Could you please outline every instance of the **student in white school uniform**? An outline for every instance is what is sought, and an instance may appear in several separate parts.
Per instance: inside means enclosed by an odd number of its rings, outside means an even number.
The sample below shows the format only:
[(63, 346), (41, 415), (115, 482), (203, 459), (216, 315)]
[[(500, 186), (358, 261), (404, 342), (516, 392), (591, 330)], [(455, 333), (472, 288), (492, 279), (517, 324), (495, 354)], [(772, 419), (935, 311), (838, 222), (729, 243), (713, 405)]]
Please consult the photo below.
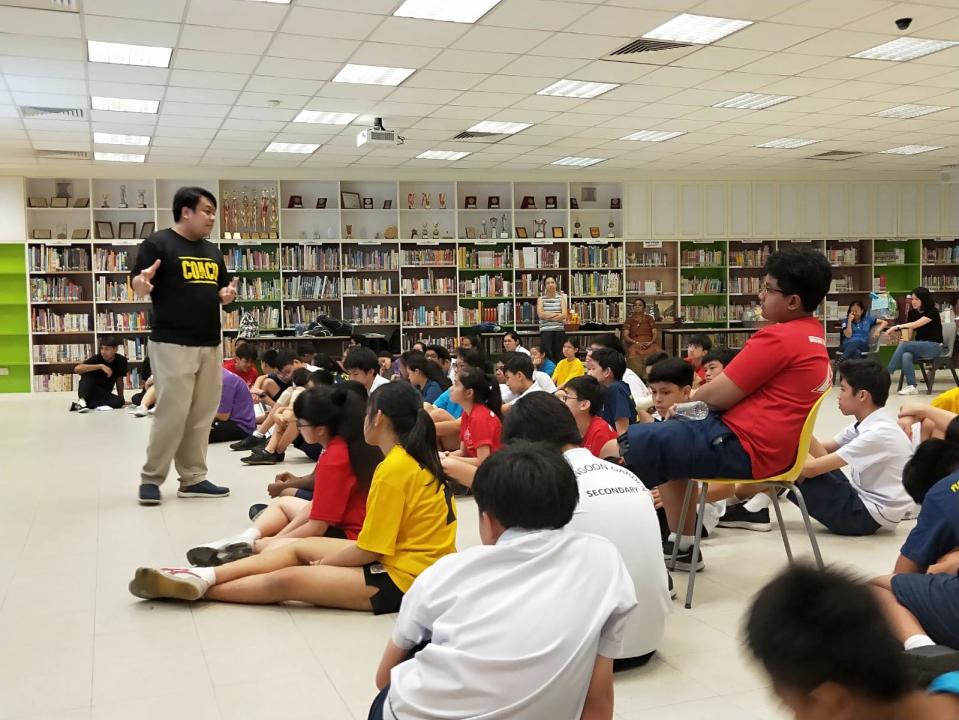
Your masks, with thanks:
[[(913, 502), (903, 486), (903, 469), (912, 454), (911, 442), (884, 407), (889, 394), (890, 380), (888, 372), (874, 360), (846, 360), (839, 367), (841, 381), (838, 401), (841, 414), (855, 417), (856, 421), (832, 440), (820, 443), (814, 437), (809, 457), (804, 465), (800, 487), (811, 516), (837, 534), (851, 536), (871, 535), (881, 529), (893, 529), (913, 508)], [(749, 525), (762, 524), (769, 526), (768, 495), (757, 496), (746, 504), (730, 506), (719, 526), (758, 529)], [(849, 467), (849, 477), (841, 470)], [(765, 505), (759, 510), (754, 509), (757, 504)]]
[(535, 392), (544, 392), (543, 388), (533, 380), (534, 372), (532, 361), (530, 356), (515, 352), (506, 358), (503, 369), (505, 384), (508, 394), (504, 400), (503, 410), (504, 415), (514, 403), (519, 399)]
[[(645, 410), (652, 406), (652, 394), (650, 390), (640, 377), (631, 369), (627, 367), (621, 380), (628, 386), (637, 410)], [(601, 348), (607, 348), (615, 350), (625, 356), (626, 352), (621, 340), (614, 333), (602, 333), (591, 338), (589, 351), (586, 360), (586, 368), (588, 373), (592, 364), (591, 357), (592, 351)]]
[(518, 443), (491, 456), (477, 471), (473, 487), (483, 544), (445, 557), (420, 574), (404, 597), (399, 616), (377, 671), (376, 681), (380, 691), (369, 713), (370, 720), (417, 720), (425, 718), (504, 720), (578, 720), (583, 717), (610, 720), (613, 715), (613, 658), (621, 653), (626, 618), (637, 604), (631, 580), (617, 549), (605, 538), (568, 530), (579, 495), (573, 470), (553, 448), (529, 443)]

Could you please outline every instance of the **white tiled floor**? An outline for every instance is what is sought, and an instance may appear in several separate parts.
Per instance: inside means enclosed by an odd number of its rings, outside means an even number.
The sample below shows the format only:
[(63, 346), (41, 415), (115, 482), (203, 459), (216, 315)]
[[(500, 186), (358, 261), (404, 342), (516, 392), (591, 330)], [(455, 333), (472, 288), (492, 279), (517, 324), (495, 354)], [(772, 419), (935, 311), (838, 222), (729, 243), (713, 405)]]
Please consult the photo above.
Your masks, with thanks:
[[(173, 484), (165, 485), (166, 501), (160, 508), (141, 508), (135, 501), (139, 470), (151, 418), (134, 419), (125, 412), (71, 414), (67, 395), (0, 396), (0, 449), (5, 459), (0, 479), (0, 720), (70, 720), (177, 717), (181, 720), (364, 719), (374, 691), (373, 674), (394, 619), (303, 607), (246, 607), (201, 603), (190, 606), (136, 601), (126, 589), (136, 565), (182, 566), (187, 547), (245, 528), (248, 505), (262, 501), (275, 469), (240, 466), (239, 455), (222, 446), (210, 448), (211, 479), (231, 486), (232, 496), (224, 500), (177, 500)], [(743, 654), (738, 634), (744, 608), (752, 594), (785, 563), (778, 534), (722, 530), (704, 543), (707, 570), (698, 578), (694, 608), (687, 612), (677, 600), (660, 652), (649, 666), (616, 676), (616, 714), (625, 720), (726, 720), (785, 718), (769, 696), (767, 683)], [(818, 534), (827, 562), (851, 567), (864, 576), (889, 572), (910, 522), (894, 533), (858, 540)], [(478, 543), (472, 500), (460, 501), (460, 547)], [(820, 417), (817, 435), (829, 436), (845, 424), (831, 398)], [(791, 507), (785, 512), (794, 546), (808, 556), (798, 514)], [(294, 458), (284, 469), (307, 472), (308, 461)], [(678, 589), (683, 596), (686, 576), (676, 574)]]

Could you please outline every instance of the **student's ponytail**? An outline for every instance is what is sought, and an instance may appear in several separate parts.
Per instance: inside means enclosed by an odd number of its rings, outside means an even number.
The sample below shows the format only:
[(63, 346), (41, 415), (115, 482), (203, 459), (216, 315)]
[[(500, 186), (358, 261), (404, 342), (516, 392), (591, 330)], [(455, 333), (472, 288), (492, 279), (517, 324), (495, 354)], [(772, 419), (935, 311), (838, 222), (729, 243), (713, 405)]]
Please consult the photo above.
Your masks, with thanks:
[(401, 445), (412, 458), (435, 477), (439, 486), (444, 488), (447, 484), (447, 478), (442, 468), (437, 449), (437, 440), (433, 421), (424, 409), (419, 393), (409, 383), (389, 383), (378, 388), (370, 397), (368, 415), (371, 419), (378, 412), (382, 412), (390, 421)]
[(502, 419), (502, 402), (499, 384), (488, 377), (482, 369), (468, 366), (461, 369), (459, 375), (459, 380), (465, 390), (472, 390), (474, 394), (474, 403), (483, 405), (495, 414), (498, 418)]

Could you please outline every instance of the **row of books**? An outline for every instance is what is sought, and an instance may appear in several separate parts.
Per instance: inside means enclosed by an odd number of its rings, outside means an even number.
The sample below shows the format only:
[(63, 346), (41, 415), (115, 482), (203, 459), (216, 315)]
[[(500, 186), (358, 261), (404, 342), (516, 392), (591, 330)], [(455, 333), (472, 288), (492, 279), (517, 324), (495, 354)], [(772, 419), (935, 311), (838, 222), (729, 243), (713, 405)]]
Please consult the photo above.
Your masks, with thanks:
[(721, 294), (724, 290), (724, 285), (721, 279), (706, 277), (683, 277), (681, 280), (681, 293), (686, 294)]
[(623, 246), (570, 246), (570, 266), (574, 268), (617, 268), (623, 265)]
[(559, 250), (541, 246), (532, 246), (530, 247), (517, 248), (516, 259), (516, 267), (522, 269), (552, 269), (562, 267), (562, 254)]
[(149, 328), (148, 312), (144, 311), (129, 311), (127, 312), (98, 312), (96, 316), (96, 325), (98, 332), (122, 332), (139, 331), (146, 332)]
[(827, 248), (826, 252), (826, 256), (830, 263), (834, 265), (853, 265), (859, 263), (859, 250), (857, 246), (853, 245), (848, 247), (831, 248)]
[(725, 254), (723, 250), (707, 249), (703, 249), (689, 250), (685, 249), (681, 251), (681, 264), (685, 266), (706, 267), (723, 265)]
[(763, 245), (757, 249), (748, 249), (744, 248), (736, 249), (731, 249), (729, 253), (729, 261), (731, 266), (761, 268), (765, 263), (772, 251), (771, 247), (767, 245)]
[(349, 270), (397, 270), (399, 257), (397, 250), (370, 250), (356, 249), (349, 252), (344, 252), (342, 256), (343, 268)]
[(105, 272), (125, 272), (130, 270), (133, 265), (133, 259), (134, 253), (127, 250), (117, 250), (101, 247), (94, 248), (94, 267), (96, 271)]
[(641, 280), (631, 280), (627, 278), (626, 283), (626, 290), (627, 294), (659, 295), (663, 293), (663, 285), (662, 281), (649, 279)]
[(623, 293), (622, 276), (619, 272), (603, 272), (595, 271), (590, 273), (574, 272), (571, 278), (571, 291), (573, 295), (615, 295)]
[(65, 277), (35, 277), (30, 279), (30, 293), (32, 302), (74, 302), (84, 300), (84, 288)]
[(340, 257), (338, 248), (332, 247), (306, 246), (292, 246), (284, 245), (281, 249), (281, 258), (283, 270), (299, 271), (338, 271), (340, 267)]
[(466, 297), (505, 297), (511, 295), (513, 284), (505, 279), (502, 275), (481, 275), (466, 279), (461, 279), (459, 283), (459, 295)]
[(683, 316), (687, 322), (725, 322), (727, 318), (727, 309), (725, 305), (685, 305), (682, 310)]
[(377, 295), (392, 295), (394, 291), (394, 276), (368, 277), (344, 276), (342, 287), (344, 296)]
[(895, 264), (906, 264), (906, 253), (905, 248), (894, 248), (889, 250), (876, 250), (874, 254), (874, 264), (877, 266)]
[(279, 300), (281, 296), (279, 282), (274, 279), (266, 279), (259, 277), (241, 277), (237, 286), (239, 300)]
[(666, 267), (669, 262), (667, 251), (662, 250), (653, 250), (649, 251), (644, 251), (640, 253), (629, 253), (627, 256), (627, 267)]
[(416, 265), (420, 266), (437, 265), (453, 265), (456, 261), (455, 256), (455, 252), (453, 248), (439, 248), (407, 249), (405, 248), (401, 250), (401, 261), (403, 265)]
[(401, 281), (401, 292), (406, 295), (439, 294), (456, 294), (456, 282), (454, 277), (444, 277), (436, 278), (431, 270), (426, 277), (403, 278)]
[(414, 334), (407, 334), (403, 336), (403, 349), (406, 350), (412, 349), (413, 342), (422, 342), (426, 345), (439, 345), (445, 348), (451, 352), (455, 350), (458, 345), (457, 339), (455, 335), (437, 336)]
[(98, 302), (125, 302), (140, 301), (149, 302), (148, 298), (143, 299), (139, 298), (134, 294), (129, 278), (119, 282), (101, 276), (96, 279), (95, 288), (95, 297)]
[[(249, 313), (261, 329), (268, 328), (276, 328), (280, 327), (280, 309), (277, 307), (265, 306), (252, 306), (243, 308), (243, 313)], [(234, 312), (224, 313), (222, 325), (224, 329), (238, 329), (241, 314), (238, 310)]]
[(31, 326), (34, 333), (86, 332), (91, 330), (91, 315), (87, 313), (68, 313), (60, 314), (46, 308), (31, 308)]
[(931, 275), (922, 277), (922, 285), (933, 291), (946, 291), (959, 290), (959, 276), (955, 275)]
[(294, 327), (298, 324), (302, 324), (307, 325), (312, 322), (318, 322), (321, 315), (332, 316), (336, 316), (340, 313), (338, 305), (334, 310), (329, 306), (317, 305), (309, 306), (300, 305), (296, 306), (284, 306), (283, 313), (284, 327), (289, 328)]
[(595, 322), (609, 324), (622, 324), (625, 320), (625, 303), (621, 301), (600, 300), (584, 301), (572, 302), (571, 310), (577, 313), (581, 322)]
[(403, 324), (417, 327), (438, 326), (451, 326), (456, 324), (456, 312), (452, 310), (435, 307), (431, 308), (421, 305), (421, 306), (403, 309)]
[(923, 262), (929, 264), (940, 264), (959, 263), (959, 246), (938, 246), (928, 247), (923, 247)]
[(283, 282), (283, 297), (294, 299), (334, 299), (339, 297), (339, 280), (338, 276), (322, 275), (303, 275), (305, 276), (284, 277)]
[(853, 292), (857, 291), (856, 282), (853, 277), (849, 275), (839, 276), (834, 275), (831, 281), (829, 292), (833, 293), (848, 292)]
[(488, 322), (496, 323), (502, 325), (512, 325), (513, 317), (512, 306), (510, 302), (502, 302), (486, 304), (480, 301), (475, 308), (459, 307), (459, 324), (463, 326), (472, 326)]
[(79, 363), (89, 358), (93, 353), (92, 345), (88, 343), (75, 343), (71, 344), (45, 344), (33, 346), (33, 362), (38, 363)]
[[(537, 297), (543, 293), (544, 289), (543, 281), (544, 275), (520, 274), (515, 285), (517, 295), (523, 297)], [(564, 287), (564, 276), (560, 275), (556, 276), (557, 288), (559, 292), (565, 292)]]
[(274, 271), (278, 270), (277, 257), (275, 252), (266, 251), (247, 248), (234, 247), (229, 249), (225, 249), (223, 253), (226, 266), (229, 271)]
[(28, 250), (28, 261), (31, 272), (84, 271), (90, 270), (89, 252), (87, 248), (67, 247), (51, 247), (44, 245), (29, 245)]
[(395, 306), (374, 305), (362, 304), (345, 308), (345, 319), (354, 324), (366, 325), (399, 324), (399, 309)]
[(510, 248), (495, 250), (488, 250), (470, 249), (460, 246), (457, 250), (457, 264), (462, 269), (496, 269), (500, 268), (509, 269), (512, 265), (512, 252)]
[(740, 277), (731, 277), (729, 281), (729, 292), (733, 294), (758, 294), (762, 285), (763, 279), (759, 277)]

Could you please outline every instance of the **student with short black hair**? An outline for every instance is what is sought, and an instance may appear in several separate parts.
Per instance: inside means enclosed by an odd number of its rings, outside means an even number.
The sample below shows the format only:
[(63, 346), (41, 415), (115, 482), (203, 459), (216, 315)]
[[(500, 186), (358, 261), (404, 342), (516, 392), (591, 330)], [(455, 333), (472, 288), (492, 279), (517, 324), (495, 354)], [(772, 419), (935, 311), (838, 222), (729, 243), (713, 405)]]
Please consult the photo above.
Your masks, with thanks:
[(503, 339), (503, 348), (505, 353), (519, 353), (530, 357), (530, 351), (522, 345), (521, 338), (517, 332), (510, 330), (505, 333)]
[[(437, 344), (432, 344), (427, 346), (424, 354), (427, 359), (437, 364), (441, 369), (444, 375), (451, 384), (454, 378), (454, 362), (450, 351), (444, 346)], [(447, 390), (451, 385), (446, 385)]]
[(655, 418), (651, 416), (643, 421), (665, 420), (669, 410), (673, 405), (689, 401), (691, 395), (695, 374), (694, 370), (690, 364), (681, 359), (667, 357), (653, 365), (647, 373), (647, 381), (653, 396), (653, 408), (657, 414)]
[[(636, 603), (631, 581), (616, 548), (605, 538), (565, 530), (576, 507), (579, 493), (572, 469), (555, 450), (523, 442), (494, 454), (478, 471), (473, 485), (483, 544), (442, 559), (420, 575), (407, 593), (375, 678), (379, 693), (369, 713), (371, 720), (402, 718), (548, 718), (552, 720), (613, 717), (612, 659), (620, 653), (625, 622)], [(467, 682), (469, 691), (449, 692), (450, 687), (462, 687)], [(504, 612), (490, 612), (491, 608), (509, 608)], [(569, 592), (557, 594), (557, 588), (569, 588)]]
[(369, 348), (361, 346), (356, 346), (348, 351), (342, 362), (345, 371), (350, 379), (362, 383), (370, 394), (375, 390), (384, 385), (389, 383), (388, 379), (382, 377), (379, 373), (379, 362), (375, 353)]
[(120, 409), (125, 405), (124, 388), (129, 361), (117, 350), (122, 343), (116, 336), (108, 336), (100, 340), (99, 352), (87, 360), (75, 366), (74, 372), (82, 377), (78, 385), (78, 401), (72, 403), (69, 409), (82, 413), (102, 407), (112, 409)]
[(637, 409), (629, 388), (623, 381), (623, 376), (627, 368), (625, 356), (621, 353), (610, 348), (599, 348), (592, 351), (588, 364), (588, 373), (603, 385), (607, 393), (600, 416), (620, 434), (625, 433), (629, 426), (637, 421)]
[(296, 358), (303, 364), (309, 366), (314, 366), (314, 359), (316, 355), (316, 349), (314, 343), (309, 341), (301, 341), (297, 343), (296, 350)]
[[(622, 380), (629, 388), (632, 397), (638, 408), (645, 408), (651, 405), (651, 394), (647, 386), (635, 371), (629, 368), (627, 363), (627, 367), (623, 374)], [(585, 365), (588, 373), (592, 352), (600, 348), (609, 348), (626, 356), (624, 345), (614, 333), (601, 333), (591, 337)]]
[(775, 692), (797, 720), (832, 720), (837, 717), (852, 720), (951, 720), (959, 716), (959, 678), (951, 677), (932, 685), (927, 693), (917, 688), (910, 674), (911, 660), (902, 653), (870, 590), (835, 570), (818, 570), (802, 565), (793, 565), (764, 587), (753, 600), (745, 625), (746, 645), (768, 674)]
[(455, 552), (456, 513), (438, 457), (433, 426), (415, 390), (407, 383), (388, 383), (371, 394), (364, 426), (365, 442), (379, 448), (385, 457), (375, 470), (366, 504), (366, 515), (356, 540), (321, 537), (306, 538), (277, 549), (216, 567), (174, 568), (138, 568), (129, 587), (131, 594), (143, 599), (209, 600), (253, 604), (273, 604), (293, 601), (378, 614), (397, 612), (414, 579), (443, 556)]
[(459, 432), (460, 445), (458, 449), (443, 453), (443, 467), (448, 476), (459, 482), (464, 476), (471, 477), (476, 468), (501, 447), (502, 415), (502, 403), (497, 382), (491, 382), (482, 369), (466, 366), (459, 370), (453, 389), (452, 400), (462, 407)]
[(256, 363), (258, 354), (256, 349), (251, 343), (244, 343), (237, 346), (234, 352), (234, 356), (223, 363), (224, 368), (243, 379), (247, 387), (252, 387), (259, 376), (259, 374), (256, 368)]
[(544, 391), (533, 379), (534, 375), (534, 368), (530, 355), (517, 352), (514, 352), (507, 356), (503, 366), (503, 373), (506, 386), (512, 398), (504, 403), (501, 411), (505, 414), (510, 406), (520, 398), (530, 393)]
[(379, 365), (379, 375), (385, 379), (390, 380), (393, 374), (392, 369), (394, 358), (392, 353), (387, 350), (382, 350), (377, 353), (377, 357)]
[(249, 390), (242, 377), (224, 367), (222, 381), (221, 400), (209, 432), (209, 444), (237, 441), (245, 438), (255, 430), (256, 426), (253, 403)]
[(723, 372), (725, 366), (731, 363), (739, 351), (726, 347), (722, 347), (715, 347), (708, 352), (703, 358), (702, 364), (705, 371), (703, 379), (703, 382), (709, 382)]
[(710, 339), (707, 335), (701, 333), (697, 333), (690, 336), (687, 346), (687, 351), (686, 355), (683, 359), (693, 367), (696, 375), (696, 379), (694, 379), (694, 387), (698, 387), (705, 379), (704, 357), (712, 348), (712, 343)]
[(585, 365), (578, 359), (577, 355), (579, 348), (578, 342), (573, 338), (566, 338), (563, 343), (562, 348), (562, 353), (563, 357), (556, 362), (556, 366), (552, 374), (552, 379), (557, 387), (561, 387), (567, 383), (571, 379), (585, 375)]
[(286, 389), (290, 387), (292, 374), (296, 367), (296, 356), (292, 351), (282, 350), (277, 353), (273, 372), (269, 373), (262, 384), (259, 399), (268, 406), (272, 406)]
[(569, 380), (556, 395), (571, 412), (582, 437), (581, 446), (589, 450), (594, 456), (605, 459), (619, 456), (618, 441), (618, 434), (600, 414), (602, 410), (606, 394), (605, 388), (593, 376), (581, 376)]

